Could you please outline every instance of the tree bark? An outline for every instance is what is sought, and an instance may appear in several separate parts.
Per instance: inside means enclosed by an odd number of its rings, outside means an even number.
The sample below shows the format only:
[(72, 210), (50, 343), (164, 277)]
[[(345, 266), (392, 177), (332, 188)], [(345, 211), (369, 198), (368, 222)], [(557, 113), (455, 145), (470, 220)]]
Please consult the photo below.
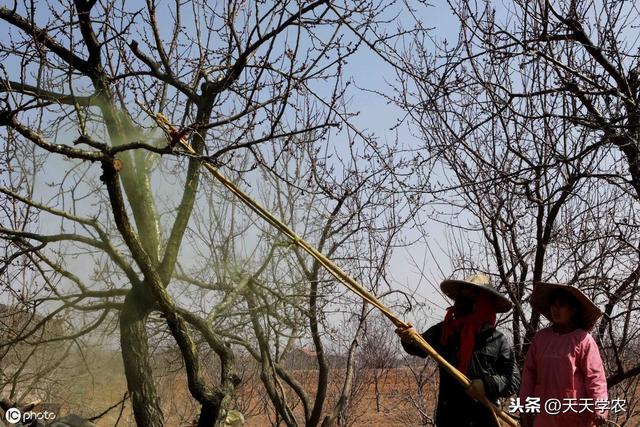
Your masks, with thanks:
[(148, 345), (148, 338), (145, 324), (150, 311), (150, 304), (142, 297), (137, 289), (133, 289), (126, 297), (120, 316), (121, 349), (128, 389), (130, 393), (135, 420), (138, 426), (153, 427), (164, 427), (164, 418), (161, 410), (159, 398), (153, 380), (153, 376)]

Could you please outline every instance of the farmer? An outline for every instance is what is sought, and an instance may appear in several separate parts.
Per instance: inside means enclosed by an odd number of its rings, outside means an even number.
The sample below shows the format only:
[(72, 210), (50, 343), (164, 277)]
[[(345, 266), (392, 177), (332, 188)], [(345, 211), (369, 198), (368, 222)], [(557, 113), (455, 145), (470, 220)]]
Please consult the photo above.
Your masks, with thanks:
[[(484, 396), (494, 403), (501, 397), (508, 397), (518, 390), (520, 379), (512, 348), (504, 335), (495, 328), (496, 314), (509, 311), (512, 306), (511, 302), (492, 287), (488, 276), (476, 273), (465, 280), (446, 280), (441, 283), (442, 292), (454, 301), (453, 306), (447, 309), (444, 321), (432, 326), (421, 336), (441, 355), (472, 381), (472, 386), (466, 389), (443, 368), (440, 368), (440, 382), (436, 415), (436, 427), (485, 427), (494, 425), (492, 412), (478, 401)], [(410, 354), (422, 357), (428, 357), (411, 339), (410, 328), (396, 330), (406, 351)]]
[[(522, 416), (522, 427), (576, 427), (602, 425), (606, 422), (606, 411), (598, 411), (595, 406), (596, 400), (606, 401), (608, 397), (605, 373), (597, 344), (589, 333), (602, 313), (589, 298), (577, 288), (566, 285), (543, 283), (535, 283), (530, 306), (549, 320), (552, 324), (536, 333), (526, 355), (520, 394), (521, 404), (528, 398), (540, 398), (540, 413), (527, 413)], [(544, 405), (550, 398), (561, 402), (563, 410), (556, 414), (549, 413)], [(587, 408), (580, 407), (584, 401), (590, 402)], [(565, 410), (567, 403), (571, 405), (571, 410)]]

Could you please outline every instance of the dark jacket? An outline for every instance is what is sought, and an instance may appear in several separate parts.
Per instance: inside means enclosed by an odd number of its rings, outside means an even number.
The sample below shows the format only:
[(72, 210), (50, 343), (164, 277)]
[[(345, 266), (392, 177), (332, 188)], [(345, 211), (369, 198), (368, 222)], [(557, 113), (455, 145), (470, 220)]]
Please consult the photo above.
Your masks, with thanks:
[[(498, 398), (511, 396), (518, 391), (520, 383), (520, 376), (515, 359), (513, 349), (504, 335), (493, 327), (487, 326), (476, 335), (474, 351), (466, 374), (469, 379), (482, 379), (487, 397), (496, 404)], [(440, 383), (436, 416), (436, 427), (490, 427), (494, 425), (490, 410), (480, 403), (473, 400), (465, 393), (464, 389), (447, 371), (440, 367)], [(422, 334), (426, 341), (441, 355), (453, 365), (457, 366), (457, 356), (459, 345), (459, 336), (455, 336), (445, 345), (440, 344), (442, 322), (435, 325)], [(410, 354), (423, 357), (428, 355), (415, 345), (402, 342), (404, 349)]]

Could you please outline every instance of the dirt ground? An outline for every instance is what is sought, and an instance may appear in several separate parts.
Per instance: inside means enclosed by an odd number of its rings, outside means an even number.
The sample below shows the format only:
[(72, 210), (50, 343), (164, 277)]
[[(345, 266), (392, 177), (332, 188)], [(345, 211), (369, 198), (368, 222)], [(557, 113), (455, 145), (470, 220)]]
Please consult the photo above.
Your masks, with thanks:
[[(393, 427), (398, 426), (421, 425), (419, 410), (416, 406), (416, 384), (409, 368), (394, 368), (380, 375), (377, 393), (373, 372), (369, 372), (368, 378), (364, 379), (366, 386), (353, 398), (355, 402), (350, 410), (351, 416), (348, 421), (353, 426), (386, 426)], [(430, 383), (426, 385), (424, 390), (431, 398), (421, 402), (426, 406), (422, 409), (432, 416), (435, 403), (435, 392), (438, 381), (432, 377)], [(270, 425), (268, 416), (264, 413), (247, 418), (246, 427), (260, 427)]]
[[(422, 415), (430, 418), (433, 414), (437, 384), (437, 373), (427, 370), (423, 372), (423, 399), (418, 396), (414, 373), (408, 367), (389, 369), (382, 376), (380, 371), (366, 371), (358, 381), (359, 386), (353, 396), (347, 422), (348, 426), (419, 426), (430, 425)], [(114, 368), (112, 375), (89, 378), (76, 378), (73, 385), (64, 387), (65, 399), (62, 409), (62, 415), (73, 412), (86, 416), (94, 415), (103, 411), (121, 399), (126, 389), (126, 382), (123, 374)], [(176, 376), (167, 376), (159, 380), (158, 387), (166, 420), (166, 425), (170, 427), (185, 427), (190, 425), (197, 415), (197, 406), (189, 396), (185, 378)], [(249, 377), (241, 387), (234, 405), (246, 415), (246, 427), (261, 427), (270, 426), (274, 416), (258, 377)], [(129, 402), (123, 406), (115, 407), (96, 423), (100, 426), (135, 426)], [(295, 371), (295, 376), (308, 390), (312, 390), (316, 378), (315, 371)], [(328, 390), (328, 401), (331, 408), (334, 401), (335, 391), (340, 388), (342, 379), (340, 371), (333, 370), (334, 377)], [(640, 425), (640, 417), (636, 416), (633, 420), (623, 422), (619, 420), (620, 425), (636, 427)], [(302, 407), (298, 407), (293, 411), (298, 415), (302, 414)], [(630, 408), (638, 413), (640, 408)], [(375, 378), (378, 378), (377, 388)]]
[[(380, 377), (378, 383), (378, 394), (372, 378), (362, 379), (363, 385), (352, 398), (352, 404), (348, 421), (351, 426), (396, 426), (419, 425), (419, 412), (407, 398), (415, 387), (415, 382), (406, 368), (390, 370)], [(62, 415), (72, 412), (85, 416), (94, 415), (103, 411), (121, 399), (126, 388), (125, 376), (120, 372), (114, 371), (109, 377), (77, 378), (73, 387), (65, 387), (66, 398), (62, 406)], [(197, 407), (190, 398), (184, 378), (166, 377), (159, 381), (158, 385), (167, 426), (186, 427), (197, 415)], [(273, 411), (265, 406), (267, 399), (258, 378), (250, 378), (241, 389), (237, 401), (246, 417), (246, 427), (270, 426), (273, 418)], [(129, 402), (123, 407), (116, 407), (95, 423), (101, 426), (135, 426)], [(297, 379), (307, 386), (315, 382), (315, 373), (311, 371), (300, 371), (296, 373)], [(334, 400), (332, 393), (340, 387), (342, 379), (339, 372), (334, 371), (335, 379), (330, 386), (328, 401)], [(433, 403), (427, 405), (429, 413), (433, 411)], [(299, 407), (294, 411), (300, 415), (303, 409)]]

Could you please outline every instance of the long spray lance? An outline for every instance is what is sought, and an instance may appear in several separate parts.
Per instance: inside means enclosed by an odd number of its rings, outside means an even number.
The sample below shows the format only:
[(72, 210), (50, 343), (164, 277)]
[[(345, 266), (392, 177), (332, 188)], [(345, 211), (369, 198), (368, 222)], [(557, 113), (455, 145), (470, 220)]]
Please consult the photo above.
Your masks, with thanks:
[[(281, 232), (323, 266), (336, 279), (361, 298), (378, 309), (399, 329), (407, 330), (410, 339), (423, 350), (461, 384), (466, 388), (471, 387), (471, 381), (462, 373), (441, 356), (411, 325), (403, 321), (354, 279), (310, 244), (300, 237), (289, 227), (245, 193), (223, 175), (209, 158), (199, 156), (191, 146), (187, 140), (184, 132), (180, 132), (162, 113), (157, 113), (154, 118), (160, 128), (165, 132), (171, 143), (180, 145), (190, 156), (198, 158), (206, 169), (226, 188), (263, 219)], [(485, 397), (480, 401), (491, 410), (496, 425), (500, 427), (499, 419), (513, 427), (518, 427), (517, 421)]]

